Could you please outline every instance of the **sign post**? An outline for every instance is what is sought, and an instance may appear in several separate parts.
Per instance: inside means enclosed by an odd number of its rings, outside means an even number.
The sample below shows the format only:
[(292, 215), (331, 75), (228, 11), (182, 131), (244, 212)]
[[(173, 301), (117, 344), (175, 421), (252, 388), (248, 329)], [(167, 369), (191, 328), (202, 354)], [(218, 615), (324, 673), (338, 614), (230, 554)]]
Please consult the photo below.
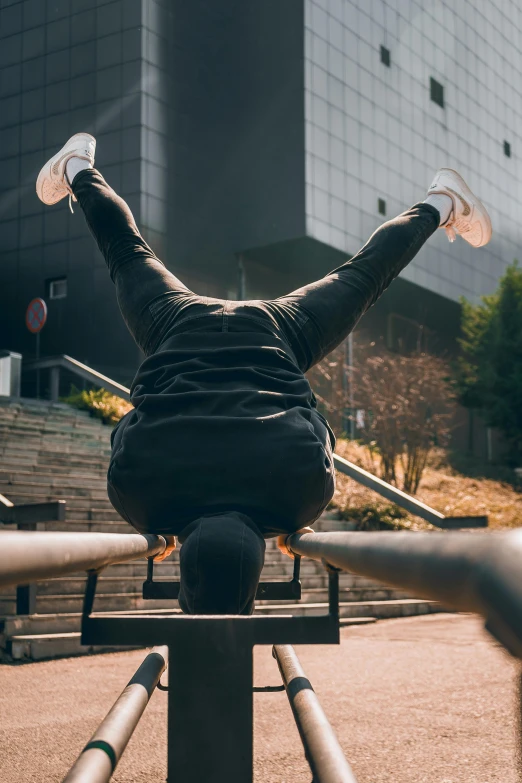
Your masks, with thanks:
[[(40, 298), (35, 298), (30, 303), (27, 309), (25, 319), (26, 325), (29, 331), (36, 335), (36, 360), (38, 361), (40, 357), (40, 333), (46, 323), (47, 317), (47, 306), (44, 300)], [(36, 397), (40, 398), (40, 370), (37, 368), (37, 382)]]

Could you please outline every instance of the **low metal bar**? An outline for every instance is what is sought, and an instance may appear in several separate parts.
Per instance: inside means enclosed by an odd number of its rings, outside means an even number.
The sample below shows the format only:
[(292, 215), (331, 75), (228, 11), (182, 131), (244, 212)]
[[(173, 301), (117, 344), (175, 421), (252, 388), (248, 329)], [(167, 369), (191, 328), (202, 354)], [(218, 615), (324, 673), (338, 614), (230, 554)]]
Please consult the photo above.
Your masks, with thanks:
[(165, 540), (162, 536), (129, 534), (13, 531), (0, 531), (0, 586), (5, 587), (20, 584), (25, 584), (90, 569), (99, 569), (112, 564), (124, 562), (143, 557), (150, 557), (163, 552), (166, 546)]
[(168, 658), (168, 647), (162, 646), (153, 649), (147, 656), (81, 753), (74, 765), (65, 777), (62, 783), (107, 783), (113, 775), (115, 768), (133, 733), (167, 664)]
[(306, 677), (293, 647), (289, 645), (275, 645), (273, 649), (281, 674), (289, 701), (302, 741), (306, 757), (312, 771), (314, 783), (356, 783), (356, 780), (333, 730), (322, 708), (310, 682)]
[(522, 658), (522, 530), (488, 535), (472, 535), (465, 533), (417, 533), (379, 532), (371, 533), (345, 532), (306, 534), (295, 534), (286, 541), (293, 552), (317, 560), (323, 560), (336, 567), (404, 589), (419, 597), (439, 601), (447, 607), (458, 611), (475, 612), (486, 618), (486, 627), (513, 655)]
[(488, 516), (466, 517), (446, 517), (441, 513), (354, 464), (334, 453), (334, 465), (337, 470), (396, 504), (400, 507), (438, 527), (451, 529), (469, 527), (488, 527)]

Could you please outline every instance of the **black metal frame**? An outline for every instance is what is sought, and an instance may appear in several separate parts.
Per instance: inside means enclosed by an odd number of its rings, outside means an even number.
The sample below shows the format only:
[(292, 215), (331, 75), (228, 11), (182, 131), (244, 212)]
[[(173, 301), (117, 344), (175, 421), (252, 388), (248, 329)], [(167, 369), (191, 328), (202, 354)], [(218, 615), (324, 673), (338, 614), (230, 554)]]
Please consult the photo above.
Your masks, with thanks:
[[(256, 594), (256, 600), (301, 600), (300, 563), (302, 558), (297, 554), (294, 558), (294, 565), (292, 579), (288, 581), (259, 582)], [(147, 571), (147, 578), (142, 587), (142, 595), (144, 599), (167, 600), (178, 599), (180, 587), (179, 581), (154, 581), (153, 575), (154, 571), (154, 558), (148, 558)]]
[[(253, 647), (260, 644), (340, 644), (338, 569), (329, 569), (329, 600), (328, 613), (320, 616), (268, 615), (238, 616), (193, 616), (174, 613), (135, 616), (93, 613), (97, 579), (101, 569), (88, 572), (82, 619), (82, 645), (116, 645), (149, 646), (159, 644), (167, 645), (169, 650), (168, 723), (168, 783), (181, 780), (185, 783), (200, 783), (205, 780), (247, 783), (253, 779)], [(265, 599), (268, 593), (276, 600), (296, 594), (296, 581), (299, 586), (299, 559), (295, 559), (293, 580), (285, 583), (264, 583), (260, 595)], [(143, 586), (149, 597), (171, 597), (179, 586), (173, 582), (153, 582), (150, 560), (148, 578)]]

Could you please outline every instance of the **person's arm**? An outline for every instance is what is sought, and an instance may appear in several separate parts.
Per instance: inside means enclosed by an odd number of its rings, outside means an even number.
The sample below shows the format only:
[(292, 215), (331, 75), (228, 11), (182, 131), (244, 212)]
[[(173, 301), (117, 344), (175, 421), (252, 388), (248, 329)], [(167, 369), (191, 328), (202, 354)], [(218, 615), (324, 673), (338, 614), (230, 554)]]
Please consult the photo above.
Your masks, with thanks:
[[(293, 532), (292, 534), (282, 534), (277, 537), (277, 545), (280, 551), (293, 559), (295, 555), (288, 548), (286, 543), (289, 537), (294, 534)], [(312, 533), (316, 532), (310, 527), (306, 527), (294, 532), (297, 534)]]

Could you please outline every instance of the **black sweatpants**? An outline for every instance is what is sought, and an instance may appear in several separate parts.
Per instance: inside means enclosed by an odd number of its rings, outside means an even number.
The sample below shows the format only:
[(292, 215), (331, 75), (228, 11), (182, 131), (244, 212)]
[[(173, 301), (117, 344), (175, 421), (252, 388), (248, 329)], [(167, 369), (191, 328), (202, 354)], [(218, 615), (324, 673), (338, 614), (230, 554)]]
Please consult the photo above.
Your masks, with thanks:
[[(382, 225), (356, 255), (321, 279), (278, 299), (237, 302), (209, 298), (192, 293), (174, 274), (167, 270), (141, 236), (128, 206), (108, 185), (98, 171), (91, 169), (80, 172), (75, 178), (72, 188), (107, 264), (115, 286), (120, 310), (131, 334), (146, 356), (156, 353), (182, 319), (186, 319), (188, 310), (198, 313), (199, 323), (205, 311), (226, 315), (241, 312), (244, 324), (256, 319), (275, 324), (274, 333), (284, 337), (303, 373), (311, 368), (342, 342), (353, 329), (361, 317), (412, 259), (439, 225), (440, 214), (430, 205), (419, 203), (398, 217)], [(252, 567), (240, 569), (246, 582), (231, 599), (210, 603), (211, 611), (226, 611), (250, 614), (264, 551), (255, 532), (248, 525), (241, 539), (242, 555), (248, 551)], [(193, 589), (183, 588), (185, 611), (209, 611), (201, 592), (205, 580), (197, 578), (202, 566), (203, 536), (215, 537), (216, 529), (205, 524), (189, 535), (185, 544), (186, 571), (194, 575)], [(223, 517), (223, 531), (237, 529), (237, 518), (227, 521)]]

